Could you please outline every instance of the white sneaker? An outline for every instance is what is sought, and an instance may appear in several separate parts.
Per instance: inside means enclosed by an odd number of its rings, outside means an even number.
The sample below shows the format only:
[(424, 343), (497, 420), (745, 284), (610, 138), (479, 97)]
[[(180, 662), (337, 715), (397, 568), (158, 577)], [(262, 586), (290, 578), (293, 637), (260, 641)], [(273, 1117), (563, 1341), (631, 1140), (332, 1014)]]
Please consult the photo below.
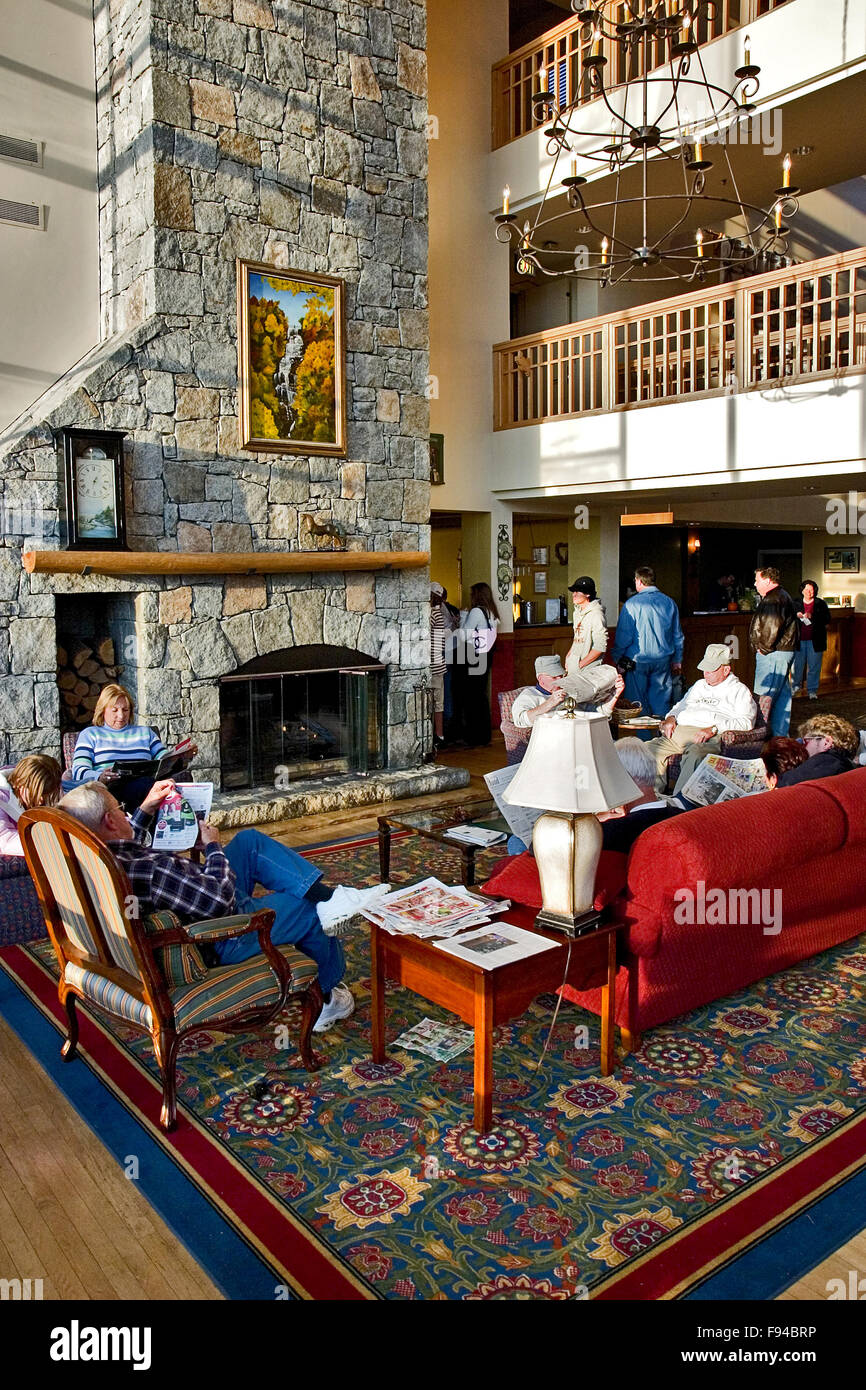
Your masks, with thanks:
[(339, 984), (332, 988), (330, 1001), (324, 1005), (317, 1020), (313, 1026), (313, 1032), (320, 1033), (326, 1031), (337, 1021), (348, 1017), (354, 1012), (355, 1002), (351, 992), (345, 985)]
[(362, 909), (372, 907), (376, 901), (390, 892), (390, 884), (378, 884), (364, 890), (338, 884), (329, 900), (317, 903), (317, 913), (324, 932), (330, 936), (339, 935), (341, 931)]

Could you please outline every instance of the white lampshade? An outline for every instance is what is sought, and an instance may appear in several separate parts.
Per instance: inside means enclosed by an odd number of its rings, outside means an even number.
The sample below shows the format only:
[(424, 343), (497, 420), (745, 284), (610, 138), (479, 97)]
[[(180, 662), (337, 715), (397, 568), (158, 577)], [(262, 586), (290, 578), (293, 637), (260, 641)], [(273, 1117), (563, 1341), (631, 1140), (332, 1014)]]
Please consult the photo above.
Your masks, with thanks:
[(503, 799), (510, 804), (571, 813), (595, 813), (615, 808), (640, 798), (641, 790), (624, 769), (616, 752), (607, 717), (602, 714), (578, 714), (571, 716), (559, 713), (535, 719), (527, 750), (516, 774), (503, 794)]

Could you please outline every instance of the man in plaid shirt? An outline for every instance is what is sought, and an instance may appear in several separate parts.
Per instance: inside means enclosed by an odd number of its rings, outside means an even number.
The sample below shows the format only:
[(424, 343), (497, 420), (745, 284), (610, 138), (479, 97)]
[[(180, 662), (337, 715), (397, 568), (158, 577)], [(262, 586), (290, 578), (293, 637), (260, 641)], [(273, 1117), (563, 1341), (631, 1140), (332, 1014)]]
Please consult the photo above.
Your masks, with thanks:
[[(317, 962), (325, 1005), (314, 1028), (320, 1032), (355, 1009), (350, 989), (340, 983), (346, 970), (341, 942), (322, 927), (335, 927), (367, 901), (387, 890), (387, 885), (365, 890), (323, 887), (321, 871), (294, 851), (254, 829), (242, 830), (224, 850), (217, 829), (202, 821), (198, 838), (205, 855), (202, 865), (169, 851), (153, 849), (145, 843), (154, 813), (176, 784), (170, 778), (156, 783), (129, 819), (108, 788), (96, 781), (66, 793), (58, 807), (82, 822), (107, 844), (127, 874), (133, 893), (144, 912), (168, 908), (186, 923), (268, 908), (276, 912), (271, 938), (276, 945), (291, 943)], [(222, 965), (240, 963), (260, 951), (254, 935), (213, 943)], [(269, 892), (253, 900), (255, 884), (261, 884)]]

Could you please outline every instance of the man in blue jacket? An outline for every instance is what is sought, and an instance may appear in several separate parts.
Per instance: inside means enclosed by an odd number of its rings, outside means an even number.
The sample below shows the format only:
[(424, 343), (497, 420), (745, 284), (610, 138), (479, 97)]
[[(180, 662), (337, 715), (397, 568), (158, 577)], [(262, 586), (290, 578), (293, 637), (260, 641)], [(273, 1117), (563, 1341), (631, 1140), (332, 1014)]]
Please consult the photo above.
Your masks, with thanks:
[(672, 675), (681, 672), (684, 640), (676, 603), (656, 587), (654, 570), (648, 565), (635, 570), (635, 586), (637, 591), (625, 604), (620, 614), (611, 655), (615, 663), (625, 656), (635, 662), (635, 668), (626, 674), (625, 694), (628, 699), (640, 702), (644, 711), (662, 719), (672, 705)]

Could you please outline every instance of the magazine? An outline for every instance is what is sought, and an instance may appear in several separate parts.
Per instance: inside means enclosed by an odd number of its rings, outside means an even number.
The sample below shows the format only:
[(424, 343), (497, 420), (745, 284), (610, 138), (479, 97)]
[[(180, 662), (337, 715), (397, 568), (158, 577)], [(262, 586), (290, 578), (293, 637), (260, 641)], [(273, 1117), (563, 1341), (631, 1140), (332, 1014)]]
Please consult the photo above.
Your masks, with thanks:
[(206, 818), (210, 811), (213, 797), (213, 782), (176, 784), (175, 790), (163, 799), (157, 811), (151, 846), (156, 849), (178, 852), (193, 847), (198, 839), (199, 821)]
[(475, 825), (465, 825), (450, 828), (444, 832), (447, 838), (456, 840), (463, 843), (481, 848), (486, 848), (501, 843), (506, 840), (506, 835), (502, 832)]
[(767, 787), (764, 764), (761, 759), (735, 759), (716, 754), (709, 754), (695, 770), (692, 776), (680, 792), (683, 797), (702, 806), (714, 804), (765, 791)]
[(561, 943), (541, 934), (527, 931), (509, 923), (503, 922), (464, 934), (455, 939), (437, 943), (438, 949), (473, 963), (486, 970), (529, 957), (555, 947)]
[(529, 808), (507, 803), (503, 800), (503, 794), (516, 774), (520, 765), (513, 764), (484, 775), (484, 779), (500, 813), (507, 823), (512, 834), (522, 841), (528, 848), (532, 842), (532, 833), (535, 822), (544, 813), (542, 809)]
[(480, 898), (459, 886), (449, 887), (432, 877), (394, 892), (378, 900), (375, 906), (362, 911), (363, 916), (392, 934), (411, 934), (421, 938), (446, 937), (462, 930), (488, 922), (492, 916), (507, 910), (510, 902)]
[(185, 768), (191, 759), (192, 740), (187, 736), (172, 749), (168, 750), (157, 760), (151, 759), (116, 761), (111, 765), (112, 770), (126, 777), (149, 777), (156, 781), (175, 775)]

